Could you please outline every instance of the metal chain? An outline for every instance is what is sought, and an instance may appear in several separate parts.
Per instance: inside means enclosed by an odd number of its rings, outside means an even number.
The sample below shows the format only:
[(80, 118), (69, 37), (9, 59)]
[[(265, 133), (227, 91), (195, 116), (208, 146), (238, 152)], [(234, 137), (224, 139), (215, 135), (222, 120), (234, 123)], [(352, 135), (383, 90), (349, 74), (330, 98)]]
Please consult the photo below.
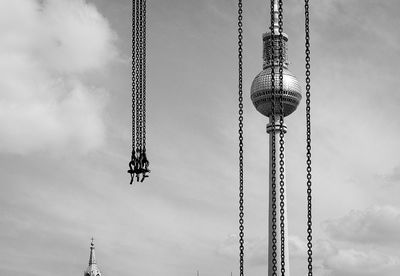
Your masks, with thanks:
[(142, 144), (143, 150), (145, 153), (146, 149), (146, 0), (143, 0), (143, 81), (142, 102)]
[(139, 51), (140, 55), (140, 85), (138, 101), (139, 108), (138, 109), (138, 113), (137, 115), (139, 119), (139, 131), (138, 136), (140, 137), (139, 142), (138, 148), (142, 151), (142, 143), (143, 139), (142, 135), (143, 123), (142, 125), (143, 117), (143, 109), (142, 111), (143, 103), (143, 52), (143, 0), (140, 0), (140, 20), (139, 18), (140, 24), (140, 33), (139, 37), (140, 41), (140, 47)]
[(285, 276), (285, 226), (284, 222), (285, 218), (284, 202), (285, 198), (284, 181), (285, 181), (284, 176), (284, 122), (283, 89), (283, 1), (279, 0), (279, 57), (279, 90), (280, 98), (279, 96), (280, 108), (280, 130), (279, 134), (280, 140), (279, 142), (280, 146), (279, 162), (280, 180), (280, 221), (281, 243), (281, 276)]
[(135, 0), (136, 4), (136, 38), (135, 36), (136, 42), (136, 111), (135, 109), (136, 117), (136, 151), (140, 146), (140, 138), (139, 134), (140, 122), (139, 114), (140, 104), (140, 81), (141, 73), (140, 75), (141, 70), (140, 65), (140, 22), (140, 10), (141, 6), (140, 5), (139, 0)]
[(239, 115), (239, 128), (238, 132), (239, 136), (239, 239), (240, 259), (239, 263), (240, 267), (240, 276), (244, 276), (244, 183), (243, 166), (244, 168), (243, 159), (243, 5), (242, 0), (238, 0), (238, 72), (239, 76), (238, 79), (238, 83)]
[[(136, 9), (135, 7), (135, 3), (136, 2), (132, 1), (132, 96), (131, 94), (132, 100), (132, 151), (132, 156), (134, 155), (135, 151), (135, 73), (136, 75), (135, 70), (136, 57), (135, 53), (136, 45), (136, 32), (135, 27), (136, 29), (135, 14)], [(132, 161), (133, 157), (131, 157)]]
[(284, 207), (284, 191), (285, 193), (284, 186), (284, 128), (284, 119), (283, 92), (283, 1), (279, 0), (278, 18), (279, 20), (278, 25), (279, 23), (279, 93), (280, 115), (279, 122), (280, 126), (279, 139), (279, 152), (279, 168), (280, 176), (279, 174), (280, 192), (280, 222), (281, 244), (281, 275), (284, 276), (285, 274), (285, 226), (284, 222), (285, 216)]
[(305, 56), (306, 66), (306, 110), (307, 146), (306, 145), (307, 153), (307, 217), (307, 241), (308, 269), (308, 276), (313, 276), (312, 268), (313, 270), (312, 261), (312, 190), (311, 159), (311, 109), (310, 105), (311, 99), (310, 89), (311, 91), (310, 66), (310, 28), (309, 30), (310, 23), (309, 0), (305, 0), (305, 50), (306, 58)]
[(271, 118), (273, 135), (271, 137), (272, 165), (271, 163), (272, 183), (272, 205), (271, 203), (272, 210), (269, 211), (272, 212), (272, 275), (275, 276), (277, 275), (277, 230), (276, 195), (276, 147), (275, 124), (275, 69), (274, 71), (275, 63), (275, 41), (274, 16), (274, 7), (275, 1), (271, 0), (270, 7), (270, 12), (271, 20), (270, 24), (271, 38), (270, 40), (271, 44), (271, 54), (272, 52), (271, 61), (271, 94), (272, 92), (271, 105), (272, 111)]

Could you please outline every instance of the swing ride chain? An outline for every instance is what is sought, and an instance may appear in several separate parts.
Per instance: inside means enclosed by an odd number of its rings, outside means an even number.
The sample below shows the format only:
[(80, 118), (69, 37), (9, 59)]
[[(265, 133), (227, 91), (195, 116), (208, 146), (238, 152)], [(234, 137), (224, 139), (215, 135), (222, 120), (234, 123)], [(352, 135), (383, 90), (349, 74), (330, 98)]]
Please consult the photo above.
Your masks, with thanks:
[(238, 86), (239, 90), (239, 148), (239, 222), (240, 226), (239, 227), (240, 259), (240, 276), (244, 276), (244, 196), (243, 155), (243, 54), (243, 5), (242, 0), (238, 0), (238, 64), (239, 82)]
[(281, 243), (281, 275), (284, 276), (285, 274), (285, 226), (284, 221), (285, 211), (284, 206), (285, 202), (284, 193), (284, 180), (285, 182), (284, 175), (284, 124), (283, 91), (283, 30), (283, 0), (279, 0), (279, 18), (278, 16), (279, 22), (279, 74), (280, 114), (280, 131), (279, 135), (280, 139), (279, 143), (280, 145), (279, 163), (280, 179), (280, 221)]
[(272, 94), (271, 105), (272, 111), (271, 118), (272, 124), (273, 130), (272, 128), (273, 133), (271, 141), (272, 155), (272, 203), (272, 210), (269, 212), (272, 212), (272, 275), (277, 276), (277, 240), (276, 238), (277, 234), (276, 229), (277, 231), (276, 219), (277, 221), (276, 206), (276, 147), (275, 124), (275, 69), (274, 71), (275, 63), (275, 40), (274, 17), (274, 0), (271, 0), (270, 10), (271, 18), (270, 30), (271, 32), (271, 40), (270, 38), (272, 58), (271, 67), (271, 86)]
[(138, 147), (140, 151), (142, 148), (142, 112), (143, 80), (143, 0), (139, 0), (140, 6), (140, 12), (139, 16), (140, 16), (139, 20), (140, 24), (140, 33), (139, 37), (140, 41), (140, 49), (139, 47), (140, 55), (140, 62), (139, 60), (140, 72), (139, 83), (140, 87), (138, 91), (139, 95), (138, 100), (139, 98), (139, 101), (138, 106), (139, 106), (137, 115), (139, 120), (138, 136), (140, 137), (139, 139), (139, 143)]
[(148, 168), (149, 163), (146, 156), (145, 148), (146, 144), (145, 140), (146, 130), (145, 131), (146, 123), (145, 124), (146, 117), (145, 113), (146, 89), (146, 0), (132, 0), (132, 27), (132, 154), (128, 172), (131, 176), (131, 185), (135, 175), (138, 182), (141, 175), (141, 183), (147, 177), (146, 173), (151, 172)]
[(146, 0), (143, 0), (143, 83), (142, 108), (142, 160), (142, 164), (144, 172), (143, 171), (142, 182), (146, 176), (147, 177), (149, 176), (145, 174), (150, 172), (151, 171), (147, 168), (149, 167), (149, 162), (146, 155), (146, 49), (146, 37), (147, 33), (146, 32), (147, 25), (146, 11), (147, 9), (146, 4)]
[(306, 59), (305, 57), (306, 65), (306, 115), (307, 137), (307, 197), (307, 203), (308, 201), (307, 210), (307, 243), (308, 251), (307, 249), (308, 259), (308, 276), (313, 276), (312, 267), (312, 203), (312, 192), (311, 185), (312, 187), (311, 177), (312, 179), (311, 170), (311, 121), (310, 98), (311, 81), (310, 76), (310, 32), (309, 27), (310, 23), (309, 4), (309, 0), (305, 0), (305, 43), (306, 51), (305, 49)]
[(136, 45), (136, 32), (135, 27), (136, 29), (135, 14), (136, 9), (135, 4), (135, 2), (132, 2), (132, 69), (132, 99), (132, 155), (131, 159), (132, 161), (134, 157), (135, 147), (135, 75), (136, 77), (135, 70), (135, 61), (136, 57), (135, 53)]
[(143, 0), (143, 83), (142, 110), (142, 149), (144, 153), (146, 150), (146, 0)]
[(139, 114), (140, 98), (140, 78), (141, 74), (140, 61), (140, 20), (140, 11), (141, 7), (139, 1), (135, 1), (136, 3), (136, 57), (136, 61), (135, 59), (136, 65), (136, 108), (135, 112), (136, 116), (136, 150), (140, 147), (140, 143), (139, 128), (139, 124), (140, 118)]

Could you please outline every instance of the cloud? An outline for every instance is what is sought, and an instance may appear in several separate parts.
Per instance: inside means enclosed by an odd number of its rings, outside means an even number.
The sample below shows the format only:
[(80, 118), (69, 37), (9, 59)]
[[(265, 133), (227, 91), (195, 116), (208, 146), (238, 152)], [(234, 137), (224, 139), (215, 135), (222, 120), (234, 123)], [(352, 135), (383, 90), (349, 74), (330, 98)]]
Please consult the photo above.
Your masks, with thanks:
[(99, 147), (105, 140), (105, 128), (102, 116), (106, 100), (106, 92), (102, 89), (86, 84), (84, 74), (104, 71), (106, 65), (115, 60), (118, 54), (114, 46), (115, 36), (107, 21), (93, 5), (81, 0), (64, 1), (60, 0), (46, 1), (10, 1), (0, 0), (0, 81), (0, 125), (0, 152), (24, 154), (45, 149), (65, 151), (66, 147), (85, 152)]
[(347, 215), (341, 218), (327, 221), (323, 223), (326, 233), (332, 238), (341, 241), (348, 241), (360, 243), (377, 244), (385, 244), (400, 243), (400, 210), (394, 207), (386, 206), (383, 207), (375, 206), (362, 211), (357, 211), (353, 210)]
[(399, 266), (400, 262), (398, 257), (387, 255), (374, 250), (368, 251), (362, 251), (351, 249), (345, 250), (338, 250), (336, 254), (331, 256), (326, 259), (324, 263), (327, 269), (332, 271), (332, 276), (335, 275), (380, 275), (389, 269)]
[(333, 276), (345, 275), (349, 276), (366, 275), (374, 275), (378, 276), (383, 274), (388, 275), (397, 275), (396, 272), (400, 267), (400, 257), (389, 255), (375, 249), (370, 249), (338, 248), (331, 242), (327, 240), (319, 240), (315, 243), (314, 250), (314, 266), (320, 275)]
[(331, 240), (320, 240), (316, 242), (314, 251), (317, 268), (321, 270), (322, 275), (336, 276), (343, 275), (353, 276), (364, 275), (397, 275), (400, 268), (400, 257), (392, 254), (397, 251), (398, 244), (400, 240), (398, 233), (400, 232), (400, 209), (390, 206), (374, 206), (362, 211), (358, 210), (353, 210), (345, 216), (337, 219), (328, 220), (323, 223), (323, 227)]
[[(313, 242), (313, 267), (316, 274), (324, 276), (343, 276), (341, 275), (352, 276), (364, 275), (377, 276), (386, 273), (391, 276), (397, 275), (396, 272), (400, 267), (400, 257), (388, 254), (376, 248), (355, 248), (347, 246), (339, 246), (335, 243), (329, 240), (318, 240)], [(267, 239), (266, 238), (249, 238), (245, 239), (245, 259), (251, 267), (267, 266)], [(307, 258), (307, 251), (306, 241), (296, 236), (289, 236), (289, 242), (290, 258), (293, 268), (300, 269), (304, 269)], [(239, 250), (238, 236), (233, 234), (229, 236), (218, 246), (217, 254), (233, 259), (237, 258)]]
[(398, 166), (392, 169), (394, 170), (391, 173), (384, 176), (383, 177), (383, 178), (385, 181), (386, 182), (385, 185), (392, 185), (397, 184), (400, 180), (400, 166)]

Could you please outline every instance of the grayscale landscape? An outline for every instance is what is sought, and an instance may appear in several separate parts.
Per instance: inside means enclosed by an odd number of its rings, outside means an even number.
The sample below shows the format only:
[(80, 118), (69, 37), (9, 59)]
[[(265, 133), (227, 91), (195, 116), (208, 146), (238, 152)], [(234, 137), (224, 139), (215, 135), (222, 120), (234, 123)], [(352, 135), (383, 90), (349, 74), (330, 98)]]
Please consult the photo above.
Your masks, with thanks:
[[(88, 265), (92, 236), (95, 244), (96, 261), (102, 276), (136, 275), (145, 276), (239, 276), (239, 212), (237, 0), (147, 0), (147, 151), (151, 172), (146, 180), (129, 185), (128, 164), (131, 157), (131, 0), (0, 0), (0, 276), (82, 276)], [(400, 0), (319, 0), (310, 2), (313, 228), (313, 271), (315, 276), (398, 276), (400, 269), (400, 69)], [(244, 127), (244, 263), (246, 276), (268, 275), (268, 215), (269, 139), (265, 129), (268, 119), (255, 110), (250, 97), (251, 82), (263, 68), (262, 34), (268, 31), (270, 25), (269, 0), (244, 1), (243, 63)], [(289, 67), (300, 83), (303, 98), (295, 112), (286, 118), (285, 152), (288, 235), (291, 276), (307, 275), (307, 223), (304, 0), (284, 0), (284, 31), (288, 36)]]

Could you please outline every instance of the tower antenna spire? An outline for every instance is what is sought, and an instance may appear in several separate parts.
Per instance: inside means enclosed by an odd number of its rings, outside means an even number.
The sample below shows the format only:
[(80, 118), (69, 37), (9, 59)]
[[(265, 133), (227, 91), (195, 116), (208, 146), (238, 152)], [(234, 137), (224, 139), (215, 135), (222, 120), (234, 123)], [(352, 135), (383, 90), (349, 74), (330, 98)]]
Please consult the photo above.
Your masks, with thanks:
[(90, 253), (89, 261), (89, 265), (91, 265), (96, 264), (95, 253), (94, 239), (92, 236), (91, 240)]
[[(273, 7), (273, 25), (274, 33), (277, 34), (279, 33), (279, 11), (278, 4), (277, 0), (274, 0)], [(271, 31), (272, 33), (272, 30)]]

